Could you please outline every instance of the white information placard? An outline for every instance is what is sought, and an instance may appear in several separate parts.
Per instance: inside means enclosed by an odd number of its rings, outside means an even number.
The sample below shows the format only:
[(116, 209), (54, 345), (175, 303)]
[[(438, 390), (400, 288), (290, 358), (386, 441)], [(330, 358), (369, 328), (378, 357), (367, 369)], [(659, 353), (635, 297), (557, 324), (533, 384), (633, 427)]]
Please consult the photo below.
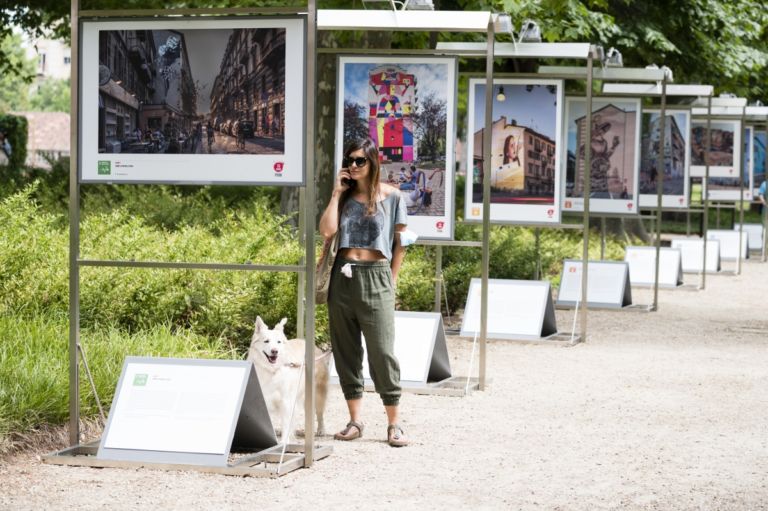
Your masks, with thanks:
[[(703, 240), (699, 238), (693, 239), (673, 239), (670, 247), (681, 250), (682, 264), (682, 269), (684, 273), (700, 273), (702, 270), (704, 244)], [(720, 244), (718, 240), (707, 240), (706, 272), (713, 273), (719, 272), (721, 268), (720, 261)]]
[[(622, 308), (632, 304), (628, 263), (621, 261), (588, 261), (587, 294), (588, 307), (603, 308)], [(582, 270), (582, 260), (565, 260), (556, 305), (562, 307), (574, 307), (577, 301), (581, 302)]]
[[(202, 464), (225, 465), (237, 430), (248, 429), (239, 434), (252, 447), (265, 448), (276, 444), (274, 433), (252, 363), (246, 361), (177, 359), (140, 357), (126, 357), (98, 454), (99, 458)], [(242, 409), (245, 402), (251, 410)], [(245, 418), (241, 416), (244, 411), (249, 412)]]
[[(417, 312), (395, 311), (395, 342), (394, 351), (400, 365), (400, 381), (404, 383), (425, 383), (433, 381), (439, 381), (451, 377), (450, 365), (441, 314), (433, 312)], [(366, 385), (372, 384), (369, 366), (367, 362), (367, 349), (365, 339), (363, 335), (363, 375)], [(330, 371), (331, 377), (338, 381), (338, 374), (332, 360)]]
[[(557, 333), (556, 323), (549, 281), (536, 281), (488, 279), (487, 337), (493, 339), (522, 340), (538, 340)], [(464, 337), (472, 337), (480, 333), (481, 292), (481, 279), (473, 278), (470, 285), (460, 333)]]
[[(748, 233), (748, 248), (752, 251), (762, 251), (763, 247), (763, 236), (764, 230), (762, 224), (750, 223), (745, 223), (743, 226), (743, 231)], [(738, 224), (734, 227), (734, 231), (739, 232), (739, 226)]]
[[(632, 286), (653, 286), (655, 281), (656, 257), (656, 248), (644, 246), (626, 246), (625, 260), (629, 265), (630, 282)], [(682, 258), (680, 249), (665, 247), (660, 247), (658, 287), (676, 287), (683, 284), (682, 271)]]
[(708, 240), (714, 239), (720, 241), (720, 258), (723, 260), (735, 260), (740, 257), (743, 259), (749, 258), (749, 251), (748, 247), (749, 243), (749, 232), (741, 232), (741, 250), (739, 250), (739, 243), (740, 235), (739, 231), (731, 230), (707, 230), (707, 236)]
[(306, 23), (304, 17), (263, 16), (259, 17), (116, 20), (82, 20), (81, 47), (80, 155), (79, 180), (85, 183), (248, 184), (303, 185), (305, 180), (305, 41)]

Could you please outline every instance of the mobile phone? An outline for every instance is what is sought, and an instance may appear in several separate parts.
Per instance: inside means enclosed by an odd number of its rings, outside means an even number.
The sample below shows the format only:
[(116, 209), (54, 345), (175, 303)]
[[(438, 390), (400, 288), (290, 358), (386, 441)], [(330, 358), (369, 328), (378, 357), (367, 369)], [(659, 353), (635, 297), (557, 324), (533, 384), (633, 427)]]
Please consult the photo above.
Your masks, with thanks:
[(342, 178), (342, 184), (346, 185), (347, 186), (351, 189), (355, 188), (357, 183), (355, 180), (348, 178)]

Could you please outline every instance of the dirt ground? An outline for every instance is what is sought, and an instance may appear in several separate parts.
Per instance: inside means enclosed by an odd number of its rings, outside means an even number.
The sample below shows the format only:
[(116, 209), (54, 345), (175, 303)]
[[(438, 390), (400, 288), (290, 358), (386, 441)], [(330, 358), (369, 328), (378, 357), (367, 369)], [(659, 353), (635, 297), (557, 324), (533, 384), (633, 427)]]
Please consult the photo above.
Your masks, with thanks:
[[(139, 469), (74, 468), (42, 464), (37, 455), (29, 453), (7, 460), (0, 467), (0, 509), (339, 509), (550, 509), (573, 510), (616, 509), (768, 509), (768, 264), (745, 262), (741, 276), (709, 275), (706, 291), (660, 290), (659, 312), (589, 312), (589, 341), (572, 348), (493, 341), (488, 346), (487, 373), (492, 380), (486, 391), (463, 397), (405, 395), (402, 403), (403, 423), (414, 444), (397, 450), (385, 445), (385, 417), (376, 395), (365, 394), (365, 438), (344, 444), (325, 437), (320, 441), (333, 446), (333, 454), (310, 467), (273, 480)], [(472, 341), (451, 336), (448, 346), (455, 375), (466, 375)], [(328, 428), (339, 429), (346, 421), (341, 391), (333, 387), (327, 415)], [(653, 296), (649, 290), (633, 289), (634, 303), (649, 303)], [(572, 311), (557, 311), (560, 330), (570, 329)]]

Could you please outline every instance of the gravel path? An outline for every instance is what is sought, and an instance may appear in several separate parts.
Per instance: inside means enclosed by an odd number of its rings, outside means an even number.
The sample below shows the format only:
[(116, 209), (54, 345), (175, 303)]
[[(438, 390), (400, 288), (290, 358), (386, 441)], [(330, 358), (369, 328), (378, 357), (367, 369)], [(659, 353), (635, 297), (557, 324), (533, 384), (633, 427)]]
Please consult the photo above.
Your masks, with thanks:
[[(711, 275), (706, 291), (661, 290), (659, 312), (589, 312), (589, 342), (570, 348), (491, 341), (488, 348), (489, 389), (461, 398), (405, 395), (403, 402), (403, 423), (414, 444), (401, 450), (385, 445), (385, 417), (376, 395), (365, 395), (366, 438), (349, 444), (322, 438), (335, 452), (308, 470), (300, 470), (274, 480), (146, 470), (75, 468), (43, 465), (33, 453), (6, 460), (0, 467), (0, 509), (340, 509), (357, 508), (384, 509), (768, 509), (768, 321), (765, 311), (768, 288), (768, 264), (746, 262), (741, 276)], [(471, 342), (451, 336), (449, 346), (455, 375), (466, 375)], [(332, 389), (326, 422), (333, 431), (345, 423), (344, 406), (339, 390)], [(560, 330), (569, 329), (573, 312), (557, 311)], [(634, 303), (647, 303), (653, 298), (650, 291), (633, 289)]]

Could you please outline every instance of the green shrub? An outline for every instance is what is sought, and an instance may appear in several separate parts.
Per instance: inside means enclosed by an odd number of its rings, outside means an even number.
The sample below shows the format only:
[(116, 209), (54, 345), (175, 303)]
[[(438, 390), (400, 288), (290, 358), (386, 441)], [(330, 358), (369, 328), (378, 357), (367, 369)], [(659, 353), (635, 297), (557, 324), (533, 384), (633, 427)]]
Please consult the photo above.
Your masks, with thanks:
[[(4, 333), (0, 347), (0, 453), (5, 439), (11, 432), (24, 431), (45, 424), (62, 424), (68, 419), (68, 323), (64, 314), (48, 314), (40, 316), (34, 315), (25, 317), (0, 315), (0, 332)], [(147, 356), (189, 358), (241, 358), (238, 354), (226, 348), (221, 341), (186, 331), (176, 330), (167, 325), (157, 325), (147, 330), (129, 334), (114, 328), (93, 331), (87, 329), (81, 332), (81, 339), (102, 405), (108, 412), (125, 356)], [(88, 379), (82, 374), (80, 384), (82, 417), (94, 417), (99, 413)]]

